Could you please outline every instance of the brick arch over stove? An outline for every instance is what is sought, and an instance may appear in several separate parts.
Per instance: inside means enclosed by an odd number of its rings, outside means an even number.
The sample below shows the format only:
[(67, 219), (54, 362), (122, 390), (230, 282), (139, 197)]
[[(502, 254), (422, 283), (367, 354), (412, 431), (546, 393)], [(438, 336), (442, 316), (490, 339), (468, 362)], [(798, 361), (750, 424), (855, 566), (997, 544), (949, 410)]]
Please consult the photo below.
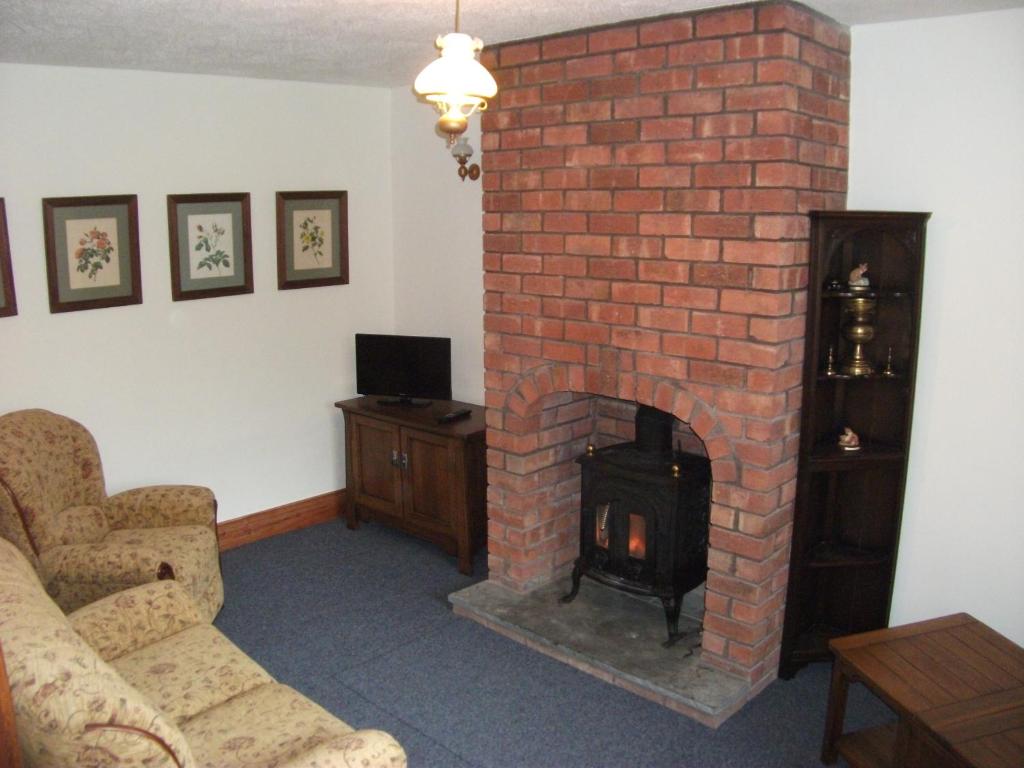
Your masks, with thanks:
[(658, 381), (648, 378), (622, 377), (624, 386), (622, 391), (593, 386), (601, 377), (595, 370), (590, 377), (586, 367), (563, 364), (549, 364), (534, 368), (521, 375), (507, 393), (505, 406), (516, 418), (506, 428), (530, 430), (531, 420), (543, 407), (544, 396), (564, 392), (576, 395), (604, 397), (632, 402), (653, 407), (670, 414), (690, 427), (703, 444), (711, 462), (714, 476), (724, 482), (734, 483), (737, 477), (738, 467), (733, 444), (718, 420), (714, 409), (679, 382), (670, 380)]

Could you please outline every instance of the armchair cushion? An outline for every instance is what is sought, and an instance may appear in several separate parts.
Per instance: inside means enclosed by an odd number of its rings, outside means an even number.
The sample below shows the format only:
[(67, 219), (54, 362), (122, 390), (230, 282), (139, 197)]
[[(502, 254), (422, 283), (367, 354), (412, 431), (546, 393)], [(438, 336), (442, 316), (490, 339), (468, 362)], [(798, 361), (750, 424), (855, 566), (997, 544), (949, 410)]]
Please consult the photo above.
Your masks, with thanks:
[(98, 600), (68, 615), (68, 619), (75, 631), (107, 662), (201, 623), (201, 619), (195, 604), (181, 585), (172, 579), (145, 584)]
[(90, 505), (69, 506), (59, 513), (55, 519), (56, 537), (59, 544), (87, 544), (100, 542), (111, 531), (102, 507)]

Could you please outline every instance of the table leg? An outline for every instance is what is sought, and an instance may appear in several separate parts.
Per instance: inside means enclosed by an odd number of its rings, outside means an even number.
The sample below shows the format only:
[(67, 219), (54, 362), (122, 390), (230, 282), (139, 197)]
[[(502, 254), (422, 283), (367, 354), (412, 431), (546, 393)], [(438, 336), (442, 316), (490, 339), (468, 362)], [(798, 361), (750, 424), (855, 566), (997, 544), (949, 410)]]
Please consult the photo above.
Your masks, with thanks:
[(829, 765), (834, 764), (838, 758), (837, 743), (842, 733), (848, 694), (849, 680), (841, 663), (838, 659), (833, 662), (832, 674), (821, 757), (823, 763)]

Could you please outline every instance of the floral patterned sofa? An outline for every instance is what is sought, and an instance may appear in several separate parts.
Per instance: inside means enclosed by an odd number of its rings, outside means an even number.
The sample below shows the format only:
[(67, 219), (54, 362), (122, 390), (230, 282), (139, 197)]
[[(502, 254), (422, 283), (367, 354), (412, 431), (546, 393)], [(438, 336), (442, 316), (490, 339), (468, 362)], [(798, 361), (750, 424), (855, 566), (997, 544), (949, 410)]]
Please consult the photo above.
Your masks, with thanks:
[(114, 592), (159, 579), (173, 578), (183, 583), (194, 598), (203, 617), (212, 620), (224, 602), (216, 532), (216, 501), (208, 488), (186, 485), (159, 485), (129, 490), (108, 497), (96, 442), (85, 427), (72, 419), (41, 409), (15, 411), (0, 417), (0, 536), (15, 543), (35, 567), (50, 594), (66, 613)]
[(291, 688), (278, 683), (200, 615), (194, 602), (179, 582), (167, 580), (146, 584), (104, 598), (66, 616), (46, 593), (29, 561), (10, 543), (0, 539), (0, 646), (6, 665), (17, 735), (0, 733), (0, 764), (5, 764), (3, 751), (20, 742), (22, 760), (29, 766), (151, 766), (155, 768), (260, 768), (334, 767), (397, 768), (407, 765), (404, 750), (389, 734), (375, 730), (355, 730)]

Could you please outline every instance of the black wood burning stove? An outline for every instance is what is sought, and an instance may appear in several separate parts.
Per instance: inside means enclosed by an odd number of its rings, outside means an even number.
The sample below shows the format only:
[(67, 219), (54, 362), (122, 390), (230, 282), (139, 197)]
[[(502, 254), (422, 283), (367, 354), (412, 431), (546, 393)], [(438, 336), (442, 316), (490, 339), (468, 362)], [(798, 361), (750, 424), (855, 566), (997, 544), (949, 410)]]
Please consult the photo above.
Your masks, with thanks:
[(571, 592), (560, 599), (569, 603), (578, 593), (583, 574), (603, 583), (636, 594), (658, 596), (664, 606), (668, 628), (667, 647), (679, 639), (678, 622), (683, 595), (701, 584), (706, 579), (710, 494), (710, 462), (706, 457), (684, 453), (672, 447), (673, 415), (642, 405), (636, 413), (636, 441), (595, 449), (591, 445), (577, 461), (582, 467), (580, 555), (574, 563)]

